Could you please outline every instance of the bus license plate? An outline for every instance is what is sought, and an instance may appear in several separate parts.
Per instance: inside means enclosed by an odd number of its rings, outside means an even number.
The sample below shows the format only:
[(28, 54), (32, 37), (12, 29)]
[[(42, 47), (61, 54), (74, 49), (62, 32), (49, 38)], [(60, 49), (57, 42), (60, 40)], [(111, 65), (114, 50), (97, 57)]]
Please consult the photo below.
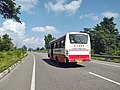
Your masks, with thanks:
[(74, 60), (78, 63), (81, 63), (83, 61), (81, 60)]

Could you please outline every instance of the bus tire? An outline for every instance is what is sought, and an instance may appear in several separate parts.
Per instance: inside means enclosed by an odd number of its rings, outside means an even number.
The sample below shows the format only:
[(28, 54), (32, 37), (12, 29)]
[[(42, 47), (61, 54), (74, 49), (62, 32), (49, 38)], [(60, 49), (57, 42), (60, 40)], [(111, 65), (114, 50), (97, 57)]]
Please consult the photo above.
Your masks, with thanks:
[(68, 64), (69, 62), (68, 58), (66, 57), (65, 59), (65, 63)]

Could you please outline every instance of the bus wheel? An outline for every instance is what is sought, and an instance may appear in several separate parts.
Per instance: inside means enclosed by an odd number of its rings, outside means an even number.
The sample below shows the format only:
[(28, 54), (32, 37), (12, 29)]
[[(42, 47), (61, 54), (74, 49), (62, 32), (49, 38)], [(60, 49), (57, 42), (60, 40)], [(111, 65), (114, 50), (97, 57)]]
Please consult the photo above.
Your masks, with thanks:
[(67, 65), (69, 62), (68, 58), (66, 56), (65, 61)]

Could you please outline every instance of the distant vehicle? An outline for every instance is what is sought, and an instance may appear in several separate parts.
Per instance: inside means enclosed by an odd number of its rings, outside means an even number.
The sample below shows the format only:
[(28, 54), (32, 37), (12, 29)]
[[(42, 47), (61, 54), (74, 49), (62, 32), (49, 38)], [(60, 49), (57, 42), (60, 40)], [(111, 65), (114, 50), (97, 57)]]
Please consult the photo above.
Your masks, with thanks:
[(57, 62), (58, 65), (60, 62), (63, 63), (73, 63), (73, 62), (77, 63), (90, 61), (91, 57), (91, 51), (90, 38), (88, 34), (86, 33), (73, 32), (69, 32), (67, 33), (61, 37), (54, 40), (49, 43), (48, 48), (48, 57), (52, 60), (58, 61)]

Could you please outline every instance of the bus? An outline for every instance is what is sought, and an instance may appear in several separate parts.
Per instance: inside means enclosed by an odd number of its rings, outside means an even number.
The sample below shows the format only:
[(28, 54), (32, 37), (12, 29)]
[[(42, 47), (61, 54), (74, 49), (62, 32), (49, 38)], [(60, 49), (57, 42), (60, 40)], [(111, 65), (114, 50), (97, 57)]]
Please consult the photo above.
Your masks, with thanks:
[(52, 60), (54, 60), (58, 63), (56, 64), (63, 63), (76, 63), (87, 62), (91, 60), (91, 47), (89, 34), (85, 33), (75, 32), (69, 32), (64, 35), (52, 41), (48, 44), (48, 57)]

